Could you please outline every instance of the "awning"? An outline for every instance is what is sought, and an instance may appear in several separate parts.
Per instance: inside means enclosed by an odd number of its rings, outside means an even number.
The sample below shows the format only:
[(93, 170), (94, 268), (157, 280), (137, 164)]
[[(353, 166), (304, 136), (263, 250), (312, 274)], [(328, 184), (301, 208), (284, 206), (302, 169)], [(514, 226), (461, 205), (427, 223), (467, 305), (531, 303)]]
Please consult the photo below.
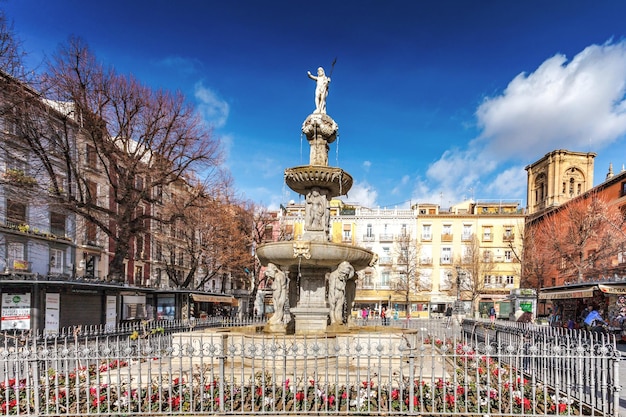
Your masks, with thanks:
[(611, 285), (599, 284), (598, 286), (600, 291), (601, 291), (606, 294), (626, 294), (626, 285)]
[(192, 297), (195, 302), (202, 302), (225, 303), (232, 303), (233, 297), (227, 296), (222, 296), (202, 294), (192, 294)]
[(593, 292), (598, 286), (590, 286), (588, 287), (582, 287), (574, 288), (570, 290), (565, 290), (550, 292), (541, 292), (539, 295), (539, 299), (550, 300), (559, 299), (582, 298), (593, 297)]

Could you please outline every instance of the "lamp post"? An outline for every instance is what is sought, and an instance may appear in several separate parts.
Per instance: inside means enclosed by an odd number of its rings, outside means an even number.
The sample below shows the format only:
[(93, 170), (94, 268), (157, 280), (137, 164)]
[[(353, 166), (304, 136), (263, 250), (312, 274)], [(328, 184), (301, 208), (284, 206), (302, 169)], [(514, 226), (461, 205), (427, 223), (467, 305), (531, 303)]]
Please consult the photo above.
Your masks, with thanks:
[(461, 308), (460, 290), (461, 280), (461, 275), (462, 271), (460, 266), (456, 266), (457, 277), (456, 278), (457, 294), (455, 306), (456, 313), (459, 313)]

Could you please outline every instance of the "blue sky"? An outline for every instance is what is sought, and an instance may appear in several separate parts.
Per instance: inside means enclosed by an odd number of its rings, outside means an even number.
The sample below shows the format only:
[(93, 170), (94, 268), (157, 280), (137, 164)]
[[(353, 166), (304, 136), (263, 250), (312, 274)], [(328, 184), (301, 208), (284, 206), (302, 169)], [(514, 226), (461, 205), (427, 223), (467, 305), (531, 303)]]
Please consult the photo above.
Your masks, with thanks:
[(345, 169), (356, 181), (346, 200), (372, 207), (408, 207), (409, 203), (432, 202), (446, 207), (465, 198), (519, 200), (525, 205), (526, 175), (524, 167), (556, 148), (597, 153), (594, 185), (604, 180), (610, 162), (618, 173), (626, 160), (626, 1), (416, 1), (280, 1), (122, 0), (96, 1), (72, 0), (8, 0), (0, 2), (29, 55), (28, 66), (36, 69), (70, 34), (84, 38), (100, 60), (157, 88), (179, 90), (194, 102), (223, 144), (237, 190), (255, 202), (275, 208), (298, 197), (283, 184), (283, 169), (308, 163), (308, 145), (301, 137), (301, 123), (314, 109), (314, 83), (305, 73), (323, 66), (328, 74), (336, 57), (326, 111), (339, 124), (339, 140), (332, 145), (328, 163)]

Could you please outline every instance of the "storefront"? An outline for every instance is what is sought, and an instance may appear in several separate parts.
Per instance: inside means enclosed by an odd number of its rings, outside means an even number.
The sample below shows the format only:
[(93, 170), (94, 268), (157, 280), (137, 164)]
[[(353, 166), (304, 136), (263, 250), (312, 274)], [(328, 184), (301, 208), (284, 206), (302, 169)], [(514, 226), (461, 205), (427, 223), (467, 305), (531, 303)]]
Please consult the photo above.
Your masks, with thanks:
[(560, 287), (545, 288), (541, 290), (539, 297), (540, 303), (544, 304), (549, 316), (549, 320), (552, 325), (574, 328), (580, 327), (586, 313), (585, 309), (589, 307), (604, 311), (603, 319), (609, 323), (611, 330), (615, 333), (626, 332), (626, 282), (622, 281), (596, 283), (590, 282)]

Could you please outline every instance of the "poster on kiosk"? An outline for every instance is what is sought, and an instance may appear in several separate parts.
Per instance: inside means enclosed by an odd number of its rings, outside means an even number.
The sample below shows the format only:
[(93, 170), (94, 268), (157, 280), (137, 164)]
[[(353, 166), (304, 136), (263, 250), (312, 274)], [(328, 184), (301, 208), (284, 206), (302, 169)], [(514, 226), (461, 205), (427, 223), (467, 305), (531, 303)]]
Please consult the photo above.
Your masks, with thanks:
[(1, 330), (30, 330), (31, 306), (31, 299), (30, 294), (18, 294), (6, 293), (2, 295), (1, 320)]

